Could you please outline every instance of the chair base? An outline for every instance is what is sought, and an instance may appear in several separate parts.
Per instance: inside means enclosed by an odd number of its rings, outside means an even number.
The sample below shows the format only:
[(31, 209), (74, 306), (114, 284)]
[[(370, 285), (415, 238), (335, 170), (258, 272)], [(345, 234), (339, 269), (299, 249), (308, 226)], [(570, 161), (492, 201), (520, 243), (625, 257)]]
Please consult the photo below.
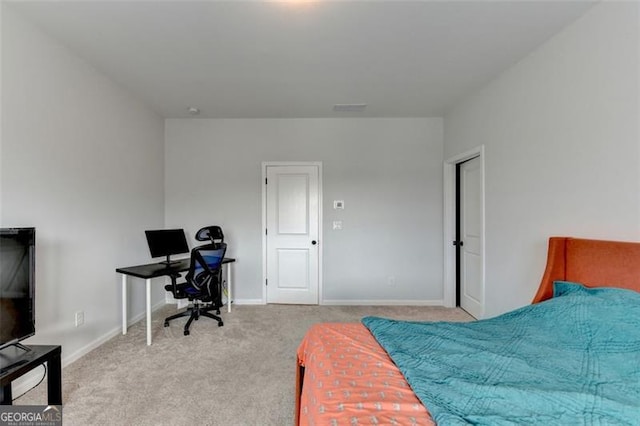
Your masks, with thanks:
[(219, 327), (225, 325), (220, 317), (210, 312), (215, 310), (217, 314), (220, 314), (220, 307), (213, 305), (209, 306), (205, 306), (198, 303), (194, 303), (193, 306), (189, 307), (183, 312), (165, 318), (164, 323), (164, 327), (169, 327), (169, 322), (175, 319), (185, 317), (190, 317), (184, 327), (184, 334), (185, 336), (190, 334), (189, 327), (194, 320), (198, 320), (200, 316), (204, 316), (216, 320)]

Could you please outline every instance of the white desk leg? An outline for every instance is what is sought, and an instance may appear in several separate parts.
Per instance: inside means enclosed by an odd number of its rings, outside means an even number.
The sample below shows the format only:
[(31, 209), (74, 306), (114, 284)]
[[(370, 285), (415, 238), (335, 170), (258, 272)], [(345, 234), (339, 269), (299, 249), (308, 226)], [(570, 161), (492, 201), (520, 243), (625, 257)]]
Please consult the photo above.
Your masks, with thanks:
[(152, 342), (151, 331), (151, 279), (146, 279), (146, 316), (147, 338), (147, 345), (151, 345)]
[(228, 312), (231, 312), (232, 291), (232, 280), (231, 263), (227, 263), (226, 265), (227, 269), (228, 295), (228, 301), (227, 306), (228, 304)]
[(122, 334), (126, 336), (127, 330), (127, 276), (124, 274), (122, 274)]

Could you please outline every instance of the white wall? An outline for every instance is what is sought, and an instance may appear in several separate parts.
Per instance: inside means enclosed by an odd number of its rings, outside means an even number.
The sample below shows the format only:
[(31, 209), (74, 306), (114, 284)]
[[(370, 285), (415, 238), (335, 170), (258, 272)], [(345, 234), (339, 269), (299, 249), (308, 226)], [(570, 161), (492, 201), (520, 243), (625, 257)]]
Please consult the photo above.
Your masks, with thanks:
[(547, 238), (553, 234), (607, 239), (640, 240), (640, 149), (639, 126), (639, 56), (638, 3), (606, 2), (597, 6), (479, 92), (458, 104), (445, 118), (445, 159), (482, 144), (486, 147), (486, 315), (491, 316), (529, 303), (538, 285), (545, 263)]
[[(67, 362), (110, 333), (117, 332), (121, 319), (121, 285), (114, 268), (149, 261), (148, 251), (142, 229), (164, 225), (163, 120), (69, 51), (20, 18), (4, 2), (2, 15), (2, 143), (0, 200), (2, 207), (1, 226), (35, 226), (37, 235), (36, 252), (36, 335), (26, 343), (62, 344), (64, 358)], [(130, 315), (140, 314), (144, 310), (143, 284), (139, 284), (131, 294)], [(83, 310), (86, 323), (77, 329), (74, 325), (74, 312)], [(163, 301), (165, 292), (159, 291), (154, 296), (155, 304)]]
[[(235, 268), (236, 299), (238, 303), (261, 302), (263, 296), (261, 201), (262, 188), (261, 165), (262, 161), (323, 161), (324, 236), (321, 240), (324, 256), (324, 303), (439, 303), (442, 296), (442, 119), (340, 119), (228, 120), (180, 119), (166, 120), (166, 220), (168, 226), (184, 226), (192, 237), (200, 226), (218, 224), (222, 226), (229, 243), (229, 255), (239, 258)], [(333, 211), (332, 204), (335, 199), (345, 200), (345, 210)], [(344, 221), (343, 231), (333, 231), (331, 225), (336, 218)], [(396, 276), (396, 287), (387, 285), (387, 276)]]

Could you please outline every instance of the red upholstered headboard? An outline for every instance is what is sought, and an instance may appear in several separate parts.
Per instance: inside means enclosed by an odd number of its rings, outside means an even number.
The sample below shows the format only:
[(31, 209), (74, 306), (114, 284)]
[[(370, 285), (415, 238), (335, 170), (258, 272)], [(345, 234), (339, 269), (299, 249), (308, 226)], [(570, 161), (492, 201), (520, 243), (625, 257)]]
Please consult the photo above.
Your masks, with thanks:
[(640, 292), (640, 243), (609, 241), (573, 238), (567, 237), (550, 237), (546, 268), (538, 291), (534, 298), (532, 304), (551, 298), (553, 291), (553, 282), (559, 280), (581, 283), (589, 287), (598, 287), (596, 286), (625, 288)]

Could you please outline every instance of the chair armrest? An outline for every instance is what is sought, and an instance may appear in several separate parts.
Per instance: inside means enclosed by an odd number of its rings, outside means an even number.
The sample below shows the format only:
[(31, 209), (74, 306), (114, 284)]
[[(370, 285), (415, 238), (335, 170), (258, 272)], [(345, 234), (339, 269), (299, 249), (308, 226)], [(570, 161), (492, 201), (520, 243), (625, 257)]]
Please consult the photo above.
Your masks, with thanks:
[(177, 282), (177, 278), (182, 277), (181, 273), (175, 273), (169, 274), (168, 276), (171, 280), (171, 284), (165, 285), (165, 290), (170, 292), (173, 293), (174, 297), (178, 297), (180, 295), (180, 291), (178, 289)]

